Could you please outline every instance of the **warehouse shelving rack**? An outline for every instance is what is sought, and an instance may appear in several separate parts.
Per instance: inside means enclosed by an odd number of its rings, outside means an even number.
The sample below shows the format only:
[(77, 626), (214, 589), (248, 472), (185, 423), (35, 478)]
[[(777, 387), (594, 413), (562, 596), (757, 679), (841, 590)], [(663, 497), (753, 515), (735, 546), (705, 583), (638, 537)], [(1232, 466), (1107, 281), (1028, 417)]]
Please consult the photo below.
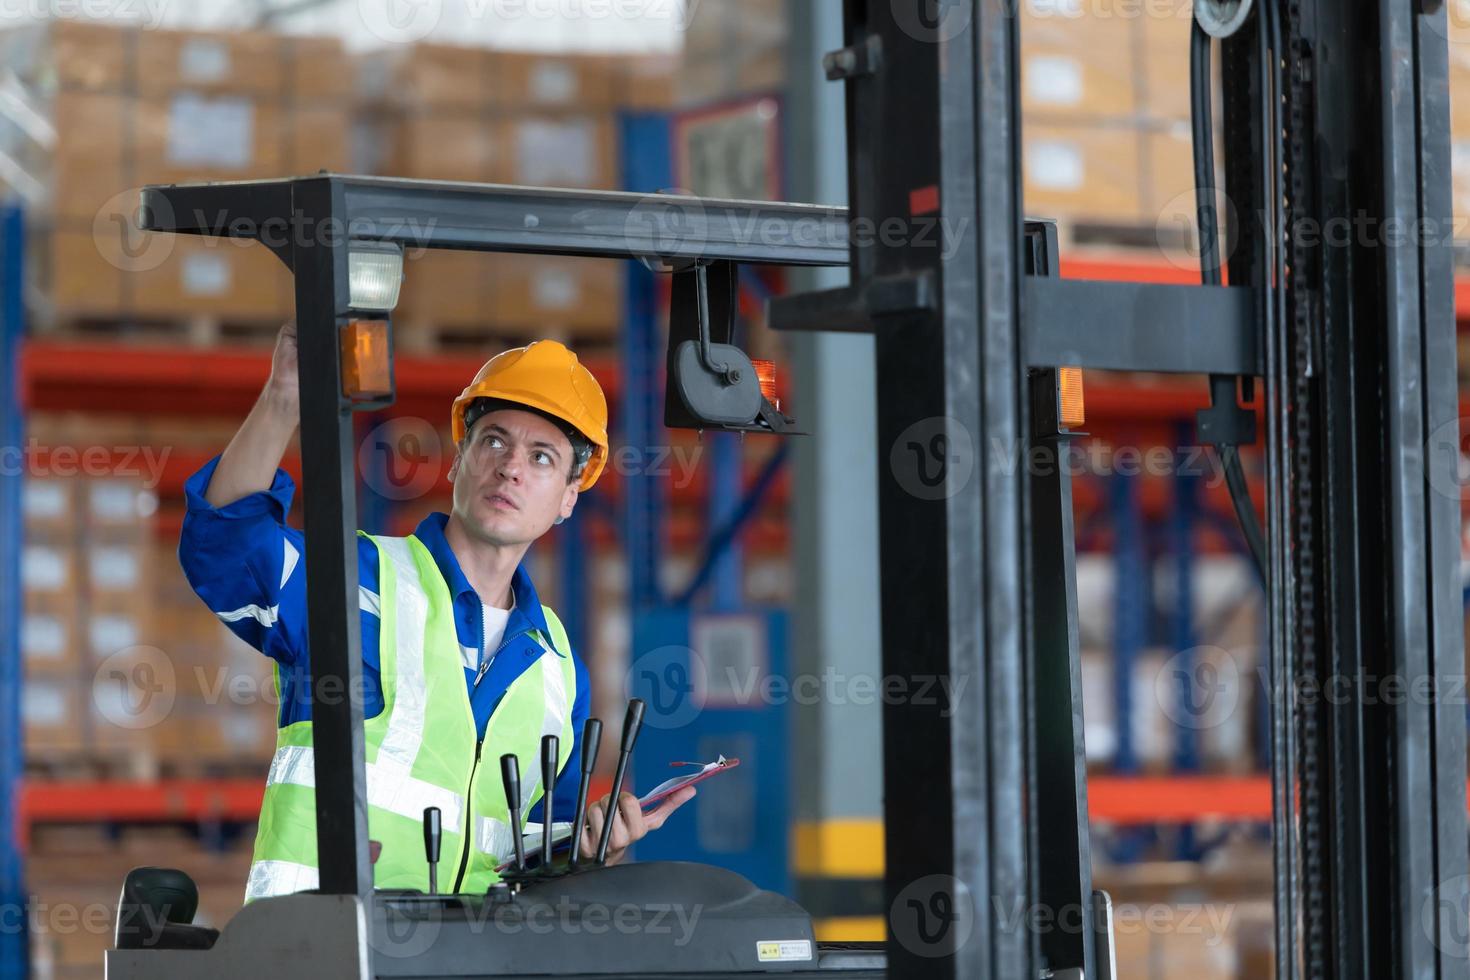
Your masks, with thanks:
[[(233, 350), (170, 351), (166, 359), (147, 349), (20, 338), (18, 248), (4, 247), (1, 336), (8, 346), (0, 362), (14, 369), (10, 404), (0, 405), (0, 416), (19, 424), (25, 409), (93, 412), (168, 413), (185, 404), (196, 414), (239, 417), (249, 409), (268, 367), (269, 352)], [(259, 781), (201, 779), (139, 784), (105, 782), (0, 786), (0, 818), (8, 810), (17, 832), (8, 839), (18, 845), (38, 822), (249, 820), (259, 811)], [(1267, 776), (1178, 776), (1096, 775), (1089, 780), (1089, 804), (1094, 821), (1121, 827), (1205, 820), (1269, 822), (1271, 784)], [(1155, 388), (1144, 401), (1129, 387), (1090, 382), (1087, 394), (1090, 427), (1132, 426), (1135, 432), (1164, 433), (1208, 403), (1204, 387), (1175, 381)], [(433, 418), (458, 391), (457, 380), (479, 365), (463, 357), (401, 356), (396, 363), (400, 410)], [(1063, 259), (1063, 277), (1189, 284), (1197, 282), (1197, 274), (1169, 263), (1123, 255)], [(1167, 521), (1172, 504), (1172, 488), (1156, 480), (1133, 486), (1145, 520)], [(204, 460), (180, 456), (165, 471), (162, 496), (181, 494), (183, 479)], [(0, 887), (23, 898), (15, 847), (0, 857)], [(1097, 486), (1081, 480), (1075, 487), (1079, 510), (1105, 511), (1111, 502)], [(622, 385), (629, 382), (608, 363), (592, 364), (611, 398), (630, 405)], [(761, 548), (783, 547), (782, 529), (758, 521), (747, 530)], [(1455, 283), (1456, 309), (1463, 331), (1470, 322), (1470, 276)], [(26, 950), (7, 933), (0, 935), (0, 965), (9, 965)], [(20, 773), (19, 730), (0, 738), (13, 772)], [(676, 524), (666, 530), (671, 542), (684, 546), (698, 539), (700, 528)], [(11, 210), (0, 219), (7, 241), (20, 241), (20, 212)], [(3, 517), (18, 527), (18, 500), (0, 488)], [(18, 657), (7, 657), (0, 689), (14, 693)], [(1219, 513), (1229, 512), (1226, 498), (1207, 492), (1200, 506)], [(779, 503), (787, 497), (785, 476), (775, 479), (768, 494)], [(14, 548), (0, 556), (13, 566)], [(652, 297), (643, 295), (629, 302), (649, 304)], [(18, 728), (19, 711), (5, 713)], [(164, 532), (176, 533), (165, 517)], [(7, 582), (0, 565), (0, 589)]]
[[(185, 404), (198, 414), (238, 417), (247, 412), (269, 367), (268, 351), (223, 350), (171, 351), (167, 359), (148, 349), (79, 344), (31, 338), (21, 343), (16, 383), (19, 407), (34, 410), (115, 411), (124, 404), (130, 413), (170, 412)], [(208, 781), (174, 783), (172, 793), (120, 784), (88, 784), (91, 806), (77, 805), (78, 796), (69, 789), (36, 785), (23, 790), (19, 815), (24, 825), (41, 820), (122, 819), (109, 814), (135, 815), (139, 819), (188, 819), (220, 813), (218, 799), (249, 800), (233, 784)], [(1216, 789), (1257, 785), (1251, 781), (1227, 783), (1213, 777), (1183, 779), (1138, 777), (1094, 782), (1093, 812), (1100, 821), (1134, 822), (1151, 808), (1178, 819), (1223, 815)], [(1132, 425), (1138, 431), (1166, 432), (1207, 403), (1209, 394), (1199, 386), (1175, 381), (1152, 389), (1149, 399), (1140, 400), (1132, 388), (1091, 382), (1086, 393), (1090, 427)], [(464, 358), (400, 356), (396, 364), (400, 409), (432, 418), (458, 391), (456, 380), (477, 365)], [(1124, 281), (1190, 283), (1196, 277), (1169, 263), (1125, 256), (1063, 260), (1063, 276)], [(1169, 485), (1146, 481), (1135, 488), (1146, 520), (1166, 520), (1173, 500)], [(179, 453), (165, 469), (159, 495), (165, 498), (182, 494), (182, 480), (205, 460)], [(1094, 483), (1079, 481), (1075, 489), (1080, 511), (1104, 510), (1110, 502)], [(624, 380), (609, 363), (591, 365), (613, 399), (622, 399)], [(1456, 281), (1457, 310), (1463, 329), (1470, 320), (1470, 276)], [(753, 528), (761, 547), (781, 547), (780, 533), (758, 523)], [(1220, 491), (1208, 491), (1202, 504), (1206, 510), (1225, 512), (1230, 505)], [(671, 528), (672, 541), (689, 544), (697, 528)], [(778, 477), (769, 493), (777, 502), (786, 498), (787, 480)], [(1269, 799), (1262, 799), (1259, 809), (1243, 803), (1243, 814), (1269, 815)], [(205, 792), (211, 785), (223, 787), (223, 798)], [(164, 524), (164, 532), (176, 532), (176, 525)]]

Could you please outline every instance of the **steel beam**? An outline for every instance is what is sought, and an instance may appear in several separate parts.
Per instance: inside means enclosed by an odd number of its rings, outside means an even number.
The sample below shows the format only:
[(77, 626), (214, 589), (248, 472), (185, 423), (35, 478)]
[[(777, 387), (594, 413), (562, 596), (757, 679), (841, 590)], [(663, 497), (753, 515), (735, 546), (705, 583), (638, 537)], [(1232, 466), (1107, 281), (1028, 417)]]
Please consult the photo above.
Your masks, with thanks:
[[(407, 248), (433, 248), (623, 258), (655, 257), (676, 262), (727, 260), (747, 264), (837, 267), (848, 260), (848, 231), (845, 209), (801, 204), (729, 201), (664, 194), (566, 190), (450, 182), (333, 175), (306, 179), (149, 186), (143, 190), (141, 227), (148, 230), (257, 239), (285, 258), (303, 237), (317, 239), (327, 235), (395, 242)], [(290, 209), (291, 190), (306, 180), (328, 182), (340, 193), (341, 206), (329, 225), (311, 224)]]

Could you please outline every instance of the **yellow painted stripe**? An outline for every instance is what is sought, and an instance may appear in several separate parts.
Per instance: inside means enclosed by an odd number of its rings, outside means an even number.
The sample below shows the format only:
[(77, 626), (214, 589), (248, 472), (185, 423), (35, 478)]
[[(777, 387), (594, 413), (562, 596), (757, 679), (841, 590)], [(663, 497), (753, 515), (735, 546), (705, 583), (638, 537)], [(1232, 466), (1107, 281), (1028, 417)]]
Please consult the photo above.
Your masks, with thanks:
[(867, 917), (837, 918), (813, 920), (813, 927), (817, 940), (821, 942), (880, 942), (886, 940), (885, 921), (881, 916)]
[(883, 822), (878, 819), (837, 819), (798, 823), (793, 829), (794, 868), (797, 875), (805, 877), (880, 878), (884, 872)]

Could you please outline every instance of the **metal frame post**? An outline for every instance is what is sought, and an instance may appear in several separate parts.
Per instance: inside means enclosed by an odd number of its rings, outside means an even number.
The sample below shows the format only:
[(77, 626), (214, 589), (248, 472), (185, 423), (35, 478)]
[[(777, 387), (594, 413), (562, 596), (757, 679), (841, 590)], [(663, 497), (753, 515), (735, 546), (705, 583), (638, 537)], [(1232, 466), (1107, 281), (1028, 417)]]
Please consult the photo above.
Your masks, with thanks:
[[(621, 343), (624, 383), (621, 410), (621, 427), (623, 444), (636, 449), (641, 460), (658, 441), (663, 400), (659, 380), (663, 356), (657, 319), (659, 287), (654, 273), (637, 262), (628, 263)], [(629, 604), (633, 613), (663, 604), (663, 593), (658, 571), (663, 548), (664, 485), (642, 465), (623, 475), (622, 535), (629, 568)], [(624, 186), (633, 191), (653, 191), (671, 184), (673, 167), (670, 120), (663, 114), (627, 114), (621, 118), (622, 176)]]
[[(1281, 6), (1279, 24), (1286, 208), (1286, 301), (1268, 385), (1290, 434), (1289, 452), (1273, 468), (1273, 500), (1278, 502), (1271, 590), (1279, 705), (1286, 694), (1292, 714), (1278, 720), (1276, 771), (1278, 855), (1278, 958), (1284, 975), (1358, 975), (1466, 977), (1466, 730), (1456, 691), (1464, 670), (1463, 627), (1458, 593), (1459, 525), (1458, 453), (1450, 228), (1446, 11), (1444, 5), (1379, 3), (1364, 11), (1319, 0)], [(1318, 237), (1312, 230), (1349, 225), (1351, 235)]]
[(293, 188), (291, 264), (294, 274), (298, 336), (305, 533), (310, 545), (306, 552), (308, 639), (312, 665), (312, 727), (315, 759), (317, 840), (320, 889), (329, 894), (372, 896), (373, 876), (369, 854), (363, 730), (356, 490), (353, 411), (342, 393), (339, 329), (349, 306), (344, 210), (340, 186), (328, 178), (298, 181)]
[(1080, 968), (1085, 976), (1096, 976), (1096, 943), (1092, 928), (1068, 928), (1074, 909), (1079, 925), (1094, 922), (1091, 850), (1089, 835), (1077, 596), (1073, 496), (1068, 448), (1077, 435), (1062, 428), (1057, 421), (1058, 377), (1055, 369), (1031, 369), (1028, 381), (1032, 402), (1032, 434), (1025, 457), (1033, 519), (1029, 556), (1031, 602), (1034, 606), (1035, 652), (1027, 700), (1032, 706), (1028, 736), (1035, 762), (1030, 779), (1035, 802), (1030, 849), (1035, 856), (1035, 879), (1032, 888), (1040, 906), (1051, 911), (1059, 927), (1041, 931), (1037, 941), (1047, 968), (1055, 971)]
[[(1183, 448), (1189, 444), (1193, 427), (1184, 422), (1176, 430), (1176, 468), (1172, 478), (1173, 505), (1170, 517), (1170, 537), (1174, 569), (1175, 589), (1172, 619), (1172, 645), (1175, 651), (1176, 696), (1181, 698), (1182, 709), (1175, 712), (1173, 767), (1177, 772), (1194, 773), (1200, 770), (1199, 726), (1186, 724), (1179, 719), (1193, 715), (1196, 679), (1193, 568), (1196, 557), (1194, 546), (1199, 507), (1199, 479), (1196, 473), (1186, 471), (1187, 451)], [(1183, 832), (1188, 835), (1192, 829), (1186, 827)]]
[[(1036, 939), (1016, 912), (1028, 906), (1031, 876), (1027, 858), (1028, 777), (1025, 688), (1033, 615), (1023, 596), (1030, 522), (1023, 471), (995, 457), (1020, 451), (1028, 433), (1020, 322), (1018, 137), (1015, 16), (1002, 4), (941, 4), (928, 7), (939, 24), (918, 15), (916, 6), (847, 1), (844, 57), (848, 64), (849, 184), (853, 214), (870, 220), (905, 215), (911, 235), (901, 243), (859, 243), (852, 249), (853, 287), (847, 294), (865, 296), (876, 354), (883, 674), (896, 677), (941, 676), (955, 681), (956, 698), (942, 707), (895, 699), (884, 706), (884, 795), (889, 801), (924, 799), (906, 820), (885, 821), (890, 976), (902, 978), (1007, 978), (1035, 975)], [(923, 240), (918, 229), (923, 222), (961, 232), (948, 250)], [(937, 927), (925, 917), (942, 907), (957, 911)], [(894, 286), (878, 305), (877, 282)], [(898, 461), (912, 450), (916, 466)]]
[[(19, 911), (15, 927), (0, 928), (0, 976), (27, 976), (29, 958), (28, 909), (23, 859), (15, 833), (24, 766), (24, 726), (21, 710), (21, 687), (24, 675), (20, 637), (20, 621), (23, 611), (20, 562), (24, 531), (22, 517), (23, 472), (8, 473), (0, 468), (0, 718), (10, 731), (0, 742), (0, 846), (0, 909)], [(0, 448), (13, 451), (24, 461), (24, 418), (20, 395), (19, 363), (24, 329), (24, 217), (19, 205), (7, 204), (0, 211)]]

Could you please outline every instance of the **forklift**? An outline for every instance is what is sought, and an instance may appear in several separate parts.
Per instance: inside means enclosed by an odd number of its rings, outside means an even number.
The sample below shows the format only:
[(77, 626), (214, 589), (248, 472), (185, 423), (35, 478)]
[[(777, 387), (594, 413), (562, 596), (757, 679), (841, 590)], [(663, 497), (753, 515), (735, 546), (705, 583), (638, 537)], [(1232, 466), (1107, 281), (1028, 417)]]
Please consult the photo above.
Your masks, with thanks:
[[(515, 868), (483, 896), (372, 888), (360, 704), (325, 698), (313, 709), (320, 887), (251, 903), (218, 933), (193, 924), (192, 882), (169, 868), (136, 869), (124, 885), (108, 978), (635, 977), (1115, 978), (1109, 898), (1092, 887), (1080, 688), (1071, 488), (1065, 465), (1008, 466), (1007, 457), (1056, 461), (1082, 428), (1081, 370), (1108, 369), (1207, 375), (1212, 404), (1198, 416), (1199, 437), (1217, 450), (1268, 599), (1276, 976), (1470, 978), (1464, 683), (1446, 16), (1443, 1), (1197, 0), (1179, 38), (1190, 45), (1200, 286), (1063, 280), (1055, 225), (1021, 216), (1017, 16), (1009, 3), (845, 0), (845, 45), (823, 61), (828, 79), (846, 86), (849, 208), (329, 175), (144, 189), (139, 224), (149, 231), (256, 239), (293, 270), (299, 331), (309, 620), (316, 684), (351, 690), (359, 675), (352, 415), (393, 399), (391, 316), (409, 247), (631, 258), (672, 276), (665, 424), (783, 436), (797, 426), (763, 395), (755, 364), (734, 342), (734, 285), (740, 264), (848, 267), (850, 286), (771, 300), (773, 328), (871, 333), (875, 339), (883, 674), (969, 678), (950, 703), (884, 703), (886, 943), (819, 944), (803, 909), (725, 870), (681, 862)], [(926, 490), (888, 463), (920, 424), (935, 428)], [(1219, 54), (1225, 193), (1235, 206), (1222, 229), (1215, 208), (1212, 56)], [(950, 250), (923, 234), (849, 239), (857, 223), (964, 229)], [(1249, 500), (1238, 448), (1264, 446), (1265, 519)], [(654, 929), (654, 915), (673, 906), (703, 913), (683, 943)], [(612, 904), (631, 908), (631, 930), (589, 928)], [(634, 704), (624, 727), (619, 772), (636, 742), (640, 707)], [(1385, 676), (1427, 696), (1388, 700), (1375, 694)], [(433, 814), (426, 815), (426, 861), (437, 859)], [(1263, 432), (1249, 407), (1261, 390)], [(968, 435), (973, 457), (948, 451)]]

